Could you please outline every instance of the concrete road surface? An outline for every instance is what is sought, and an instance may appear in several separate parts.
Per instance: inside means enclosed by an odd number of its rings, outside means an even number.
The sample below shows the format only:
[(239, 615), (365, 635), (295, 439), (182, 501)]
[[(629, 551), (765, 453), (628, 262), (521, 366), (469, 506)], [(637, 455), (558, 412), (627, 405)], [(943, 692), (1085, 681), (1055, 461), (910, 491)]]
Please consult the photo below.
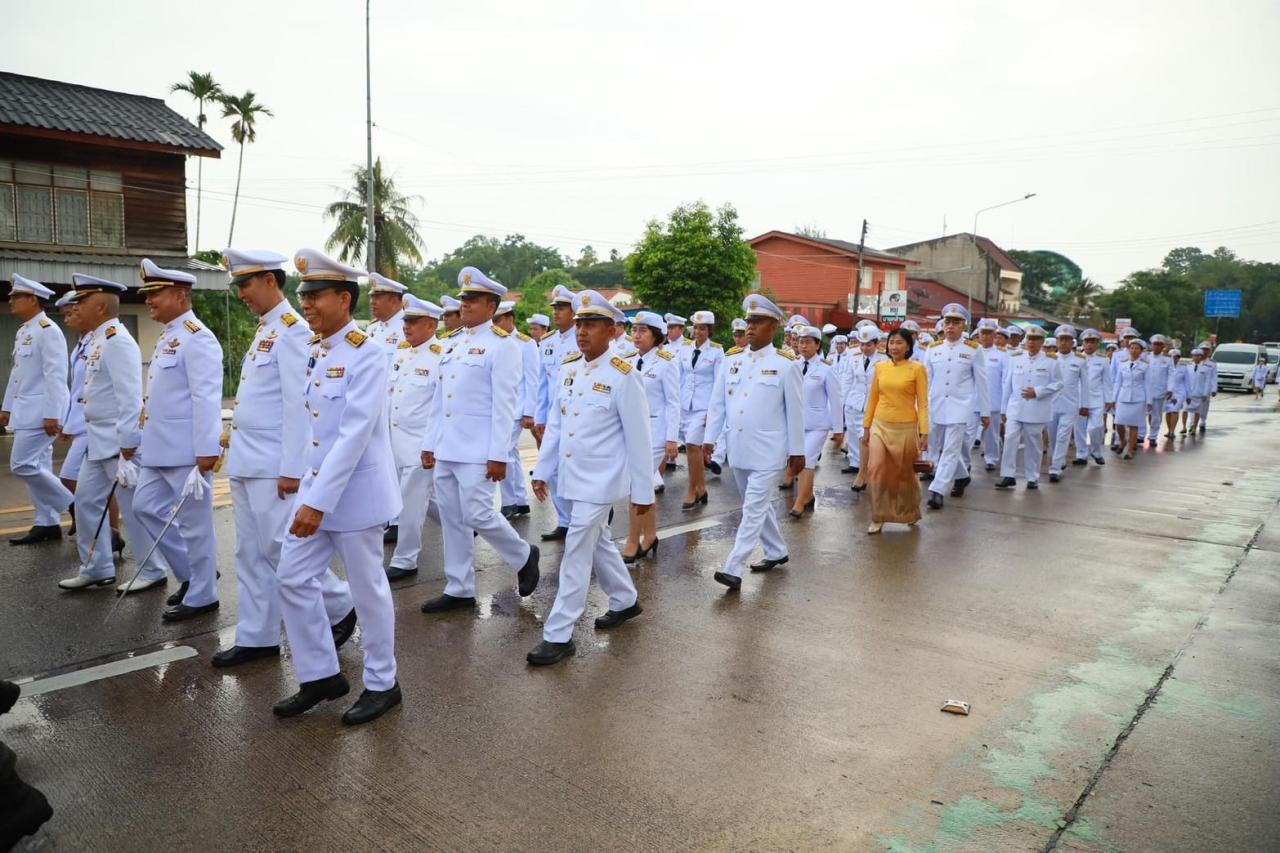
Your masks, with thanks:
[[(176, 627), (160, 623), (163, 594), (143, 593), (124, 601), (114, 621), (103, 624), (112, 593), (62, 594), (55, 585), (76, 563), (70, 543), (0, 550), (0, 676), (27, 679), (28, 696), (0, 722), (0, 736), (20, 754), (20, 772), (49, 795), (56, 816), (27, 846), (37, 850), (311, 850), (590, 851), (602, 850), (1233, 851), (1280, 849), (1280, 416), (1274, 401), (1221, 395), (1215, 403), (1207, 437), (1177, 438), (1126, 463), (1108, 453), (1106, 467), (1069, 468), (1064, 483), (997, 493), (979, 463), (970, 492), (920, 524), (868, 537), (869, 505), (852, 494), (833, 454), (823, 463), (816, 514), (783, 524), (792, 559), (785, 569), (745, 578), (741, 594), (728, 594), (710, 578), (728, 552), (740, 505), (730, 478), (712, 479), (710, 506), (682, 514), (683, 470), (673, 475), (660, 502), (658, 556), (634, 569), (645, 614), (615, 633), (596, 633), (588, 621), (606, 608), (597, 589), (577, 633), (578, 657), (551, 669), (530, 670), (524, 662), (555, 596), (559, 546), (543, 548), (544, 583), (529, 600), (515, 595), (513, 574), (481, 546), (479, 613), (426, 617), (418, 606), (443, 587), (439, 532), (430, 524), (419, 578), (396, 588), (397, 648), (405, 705), (371, 726), (344, 729), (338, 717), (355, 695), (298, 719), (277, 721), (270, 705), (296, 687), (289, 659), (215, 671), (208, 656), (232, 638), (236, 609), (231, 512), (218, 510), (222, 610)], [(23, 529), (25, 497), (6, 475), (0, 488), (2, 526)], [(359, 635), (341, 653), (343, 671), (359, 690)], [(516, 527), (531, 539), (554, 523), (541, 507)], [(973, 704), (968, 717), (939, 712), (950, 697)]]

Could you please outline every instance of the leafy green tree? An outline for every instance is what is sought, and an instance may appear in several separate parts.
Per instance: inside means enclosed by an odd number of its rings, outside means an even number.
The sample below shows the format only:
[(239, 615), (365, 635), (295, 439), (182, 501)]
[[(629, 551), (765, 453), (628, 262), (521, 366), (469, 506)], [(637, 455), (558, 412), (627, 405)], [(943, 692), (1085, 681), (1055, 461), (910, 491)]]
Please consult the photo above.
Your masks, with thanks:
[(565, 262), (558, 250), (530, 242), (523, 235), (513, 234), (500, 239), (481, 235), (474, 236), (457, 249), (445, 255), (438, 261), (428, 265), (426, 270), (446, 282), (454, 282), (463, 267), (474, 266), (511, 289), (523, 290), (530, 278), (549, 269), (564, 268)]
[[(219, 102), (224, 95), (221, 86), (214, 79), (212, 73), (202, 73), (188, 70), (187, 79), (172, 85), (170, 91), (186, 93), (198, 102), (197, 126), (202, 131), (208, 119), (204, 109), (206, 101)], [(193, 248), (199, 251), (202, 199), (202, 175), (203, 157), (197, 157), (197, 204)]]
[(1009, 250), (1008, 254), (1023, 270), (1022, 299), (1033, 307), (1045, 311), (1052, 311), (1062, 299), (1068, 287), (1082, 279), (1082, 270), (1074, 261), (1059, 253), (1048, 250)]
[[(223, 351), (223, 397), (234, 397), (238, 388), (242, 359), (257, 331), (258, 318), (241, 302), (229, 286), (223, 290), (194, 290), (192, 294), (192, 307), (197, 316), (217, 336)], [(221, 264), (221, 253), (216, 251), (203, 251), (195, 253), (194, 258), (216, 266)]]
[(1073, 321), (1078, 321), (1090, 319), (1094, 312), (1094, 301), (1103, 294), (1103, 288), (1089, 278), (1082, 278), (1065, 287), (1060, 303), (1060, 311)]
[[(421, 264), (424, 244), (418, 232), (419, 222), (410, 207), (420, 198), (401, 194), (396, 188), (394, 178), (386, 174), (379, 158), (374, 162), (373, 183), (373, 211), (376, 234), (376, 272), (398, 280), (405, 261)], [(325, 245), (327, 251), (338, 250), (338, 259), (345, 263), (355, 263), (367, 253), (368, 172), (366, 167), (356, 166), (352, 173), (352, 188), (343, 190), (344, 199), (331, 203), (325, 210), (325, 218), (334, 220), (335, 226)]]
[(587, 245), (582, 250), (576, 264), (577, 268), (585, 268), (590, 267), (598, 263), (599, 261), (596, 251), (591, 245)]
[(797, 236), (820, 240), (827, 239), (826, 231), (815, 224), (796, 225), (794, 232)]
[(713, 213), (704, 202), (678, 206), (664, 222), (650, 220), (636, 249), (626, 262), (628, 275), (638, 298), (655, 310), (673, 312), (685, 317), (697, 310), (712, 310), (718, 319), (716, 338), (726, 344), (730, 339), (730, 320), (740, 314), (742, 300), (755, 277), (756, 255), (744, 238), (736, 210), (728, 203)]
[(237, 175), (231, 220), (227, 245), (232, 246), (242, 172), (245, 144), (256, 142), (256, 120), (262, 116), (273, 116), (271, 110), (257, 100), (254, 92), (250, 90), (239, 96), (223, 93), (220, 98), (223, 118), (233, 118), (231, 130), (232, 139), (239, 145)]
[(605, 288), (625, 288), (630, 289), (624, 259), (620, 259), (601, 262), (585, 268), (575, 268), (573, 274), (583, 287), (596, 289)]

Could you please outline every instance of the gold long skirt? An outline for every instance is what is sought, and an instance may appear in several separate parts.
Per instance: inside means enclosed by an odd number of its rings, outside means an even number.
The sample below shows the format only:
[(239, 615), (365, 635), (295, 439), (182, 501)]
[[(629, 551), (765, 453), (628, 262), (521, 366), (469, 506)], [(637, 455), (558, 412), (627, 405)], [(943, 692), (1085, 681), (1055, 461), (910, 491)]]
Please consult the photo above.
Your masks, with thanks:
[(916, 423), (888, 423), (877, 418), (873, 421), (863, 452), (863, 465), (856, 482), (869, 486), (873, 522), (910, 523), (919, 521), (921, 517), (921, 494), (919, 476), (913, 468), (918, 456), (919, 435)]

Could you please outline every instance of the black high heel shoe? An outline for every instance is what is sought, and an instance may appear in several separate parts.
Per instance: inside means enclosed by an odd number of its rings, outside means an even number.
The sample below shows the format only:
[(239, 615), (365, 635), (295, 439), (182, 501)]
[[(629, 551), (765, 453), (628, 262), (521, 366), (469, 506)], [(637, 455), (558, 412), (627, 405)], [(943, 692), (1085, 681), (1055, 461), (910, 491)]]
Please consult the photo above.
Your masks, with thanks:
[(621, 553), (622, 559), (625, 565), (633, 565), (643, 553), (643, 548), (635, 553), (631, 554)]
[(789, 511), (789, 515), (794, 519), (798, 519), (802, 518), (805, 512), (813, 512), (816, 504), (816, 498), (811, 498), (803, 507), (799, 512), (793, 509)]
[(682, 510), (689, 510), (701, 505), (707, 505), (708, 501), (708, 493), (704, 492), (702, 495), (691, 502), (686, 502), (682, 503)]
[(641, 558), (656, 557), (656, 553), (659, 541), (661, 541), (656, 537), (646, 548), (643, 548), (638, 552), (637, 557)]

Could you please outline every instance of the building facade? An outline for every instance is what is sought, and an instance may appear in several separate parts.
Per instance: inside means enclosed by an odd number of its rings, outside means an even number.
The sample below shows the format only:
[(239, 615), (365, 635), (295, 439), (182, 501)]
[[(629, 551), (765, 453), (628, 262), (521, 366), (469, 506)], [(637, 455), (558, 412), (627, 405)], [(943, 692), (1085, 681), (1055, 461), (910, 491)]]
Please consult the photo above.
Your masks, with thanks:
[(966, 233), (960, 233), (891, 248), (889, 252), (911, 259), (917, 265), (912, 272), (913, 277), (936, 281), (964, 295), (965, 301), (990, 306), (1000, 314), (1013, 314), (1021, 311), (1022, 270), (1004, 251), (988, 238)]

